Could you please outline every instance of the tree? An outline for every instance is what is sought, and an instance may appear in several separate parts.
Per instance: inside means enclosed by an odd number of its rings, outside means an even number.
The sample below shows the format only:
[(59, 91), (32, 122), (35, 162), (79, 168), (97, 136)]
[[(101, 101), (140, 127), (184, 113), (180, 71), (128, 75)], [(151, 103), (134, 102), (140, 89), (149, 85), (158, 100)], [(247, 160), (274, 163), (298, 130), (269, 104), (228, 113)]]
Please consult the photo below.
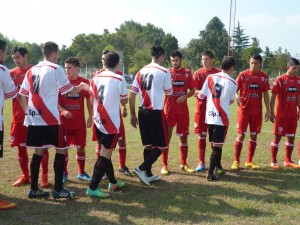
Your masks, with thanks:
[(166, 61), (169, 62), (170, 62), (170, 53), (173, 51), (178, 49), (178, 41), (172, 34), (168, 33), (168, 34), (164, 36), (162, 41), (161, 45), (164, 49), (166, 54)]
[(239, 72), (248, 68), (249, 66), (249, 61), (252, 55), (254, 54), (258, 54), (262, 53), (262, 49), (259, 46), (259, 42), (257, 38), (255, 36), (254, 38), (250, 38), (252, 39), (252, 43), (250, 47), (243, 49), (242, 48), (240, 59), (240, 65), (239, 70), (236, 71)]

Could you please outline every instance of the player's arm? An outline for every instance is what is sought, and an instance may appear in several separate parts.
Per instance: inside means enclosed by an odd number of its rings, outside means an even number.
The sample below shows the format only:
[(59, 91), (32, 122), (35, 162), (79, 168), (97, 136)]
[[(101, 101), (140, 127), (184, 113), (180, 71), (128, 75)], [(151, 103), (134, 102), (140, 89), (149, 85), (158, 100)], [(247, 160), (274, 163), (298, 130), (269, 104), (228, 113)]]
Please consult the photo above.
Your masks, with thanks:
[(69, 92), (68, 93), (72, 95), (72, 94), (76, 94), (80, 92), (81, 90), (88, 91), (89, 91), (89, 85), (83, 82), (82, 82), (78, 85), (73, 87), (73, 89)]
[(297, 103), (298, 117), (298, 121), (300, 118), (300, 96), (299, 94)]
[(268, 91), (264, 91), (266, 92), (263, 92), (263, 96), (266, 109), (265, 118), (265, 122), (269, 120), (270, 118), (270, 103)]
[(61, 115), (68, 119), (72, 118), (73, 116), (71, 112), (67, 110), (63, 107), (62, 106), (59, 102), (58, 105), (58, 109)]
[(273, 124), (275, 122), (275, 118), (274, 109), (275, 104), (276, 94), (272, 93), (270, 101), (270, 120)]
[(90, 98), (87, 98), (86, 101), (86, 106), (88, 110), (88, 115), (89, 113), (87, 120), (87, 128), (90, 128), (92, 125), (92, 117), (93, 107), (92, 103), (90, 99), (91, 98), (93, 97), (91, 95)]
[(181, 96), (178, 98), (177, 98), (176, 102), (178, 103), (182, 103), (186, 101), (187, 99), (188, 98), (194, 95), (195, 93), (195, 88), (191, 88), (193, 89), (190, 89), (188, 93), (185, 95)]
[(136, 94), (138, 93), (130, 92), (129, 101), (130, 114), (131, 116), (130, 121), (131, 125), (135, 128), (137, 128), (138, 122), (136, 115), (135, 106), (136, 98)]
[(21, 95), (19, 96), (20, 104), (24, 112), (26, 113), (28, 106), (28, 97), (24, 96), (25, 95)]

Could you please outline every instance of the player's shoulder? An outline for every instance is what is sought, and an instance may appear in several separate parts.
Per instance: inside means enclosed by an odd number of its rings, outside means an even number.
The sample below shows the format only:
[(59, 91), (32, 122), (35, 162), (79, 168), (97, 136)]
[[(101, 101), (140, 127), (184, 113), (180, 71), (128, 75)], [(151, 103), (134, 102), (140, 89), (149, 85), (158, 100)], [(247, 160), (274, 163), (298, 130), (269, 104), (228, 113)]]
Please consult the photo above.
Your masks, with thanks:
[(7, 67), (5, 65), (1, 65), (0, 63), (0, 72), (8, 72), (9, 71)]

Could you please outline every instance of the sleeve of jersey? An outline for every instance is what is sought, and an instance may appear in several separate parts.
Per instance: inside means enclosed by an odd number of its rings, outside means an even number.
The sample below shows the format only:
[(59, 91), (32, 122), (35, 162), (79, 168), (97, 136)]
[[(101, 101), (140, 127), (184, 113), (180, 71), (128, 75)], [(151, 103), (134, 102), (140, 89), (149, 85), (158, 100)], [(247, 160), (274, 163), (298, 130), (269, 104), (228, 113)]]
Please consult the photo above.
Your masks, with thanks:
[(139, 91), (139, 87), (138, 80), (140, 76), (139, 73), (136, 75), (131, 87), (130, 92), (134, 93), (138, 93)]
[(166, 76), (164, 87), (164, 88), (166, 95), (172, 95), (173, 91), (172, 83), (171, 79), (171, 75), (169, 71), (167, 71)]
[(195, 82), (191, 73), (190, 72), (189, 79), (189, 89), (194, 89), (196, 87)]
[(61, 67), (58, 67), (57, 70), (57, 77), (58, 81), (59, 91), (61, 94), (62, 95), (63, 95), (73, 90), (73, 86), (69, 81), (67, 78), (67, 77), (64, 71)]
[(29, 96), (30, 87), (29, 84), (27, 77), (27, 73), (21, 85), (19, 92), (19, 94), (24, 96), (27, 97)]
[(275, 81), (274, 85), (272, 89), (272, 94), (278, 94), (280, 87), (280, 81), (277, 79), (275, 79)]
[[(90, 99), (91, 94), (90, 93), (89, 91), (84, 91), (86, 99)], [(88, 79), (84, 79), (84, 82), (90, 86), (90, 83)]]
[(200, 90), (201, 88), (200, 87), (200, 83), (199, 79), (198, 74), (196, 71), (193, 76), (194, 83), (195, 87), (196, 90)]
[(266, 91), (270, 90), (269, 76), (267, 74), (266, 77), (265, 90), (263, 91), (267, 92)]
[(120, 98), (122, 99), (126, 99), (128, 96), (127, 88), (127, 84), (125, 79), (123, 75), (122, 79), (121, 86)]
[(12, 79), (9, 72), (7, 71), (6, 70), (3, 77), (4, 91), (6, 100), (7, 99), (15, 98), (17, 96), (18, 92)]

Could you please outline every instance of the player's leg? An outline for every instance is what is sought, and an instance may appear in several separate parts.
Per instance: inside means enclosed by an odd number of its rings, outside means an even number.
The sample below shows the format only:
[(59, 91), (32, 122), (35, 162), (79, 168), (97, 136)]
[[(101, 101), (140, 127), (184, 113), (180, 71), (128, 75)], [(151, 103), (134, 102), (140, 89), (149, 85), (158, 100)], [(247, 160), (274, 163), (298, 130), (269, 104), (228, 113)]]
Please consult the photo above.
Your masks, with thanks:
[(279, 169), (280, 167), (277, 161), (277, 156), (279, 148), (279, 144), (282, 136), (285, 136), (285, 121), (282, 119), (277, 118), (275, 121), (273, 129), (273, 132), (274, 136), (271, 142), (271, 149), (270, 147), (271, 153), (271, 167), (274, 169)]
[(249, 116), (241, 113), (242, 114), (238, 114), (237, 121), (237, 132), (238, 134), (235, 142), (234, 151), (234, 161), (231, 167), (232, 170), (238, 170), (240, 166), (240, 157), (243, 146), (244, 139), (247, 131), (247, 129), (249, 122)]
[(122, 116), (120, 118), (121, 120), (119, 134), (118, 144), (119, 162), (119, 167), (118, 171), (121, 173), (131, 177), (133, 176), (126, 165), (127, 148), (126, 143), (126, 136), (124, 122)]
[(208, 128), (206, 123), (205, 122), (205, 113), (195, 113), (194, 124), (194, 131), (197, 135), (198, 133), (198, 151), (199, 163), (196, 168), (196, 172), (201, 172), (205, 170), (205, 162), (206, 144), (207, 130)]
[(41, 160), (42, 174), (40, 184), (42, 188), (47, 188), (49, 186), (48, 177), (48, 167), (49, 157), (49, 153), (48, 149), (44, 149), (44, 152)]
[[(167, 123), (167, 132), (169, 144), (172, 137), (173, 129), (176, 124), (175, 115), (168, 115), (167, 113), (166, 117)], [(163, 166), (161, 170), (161, 174), (166, 175), (170, 174), (169, 173), (168, 162), (168, 158), (169, 148), (167, 149), (165, 149), (162, 154), (162, 160)]]

